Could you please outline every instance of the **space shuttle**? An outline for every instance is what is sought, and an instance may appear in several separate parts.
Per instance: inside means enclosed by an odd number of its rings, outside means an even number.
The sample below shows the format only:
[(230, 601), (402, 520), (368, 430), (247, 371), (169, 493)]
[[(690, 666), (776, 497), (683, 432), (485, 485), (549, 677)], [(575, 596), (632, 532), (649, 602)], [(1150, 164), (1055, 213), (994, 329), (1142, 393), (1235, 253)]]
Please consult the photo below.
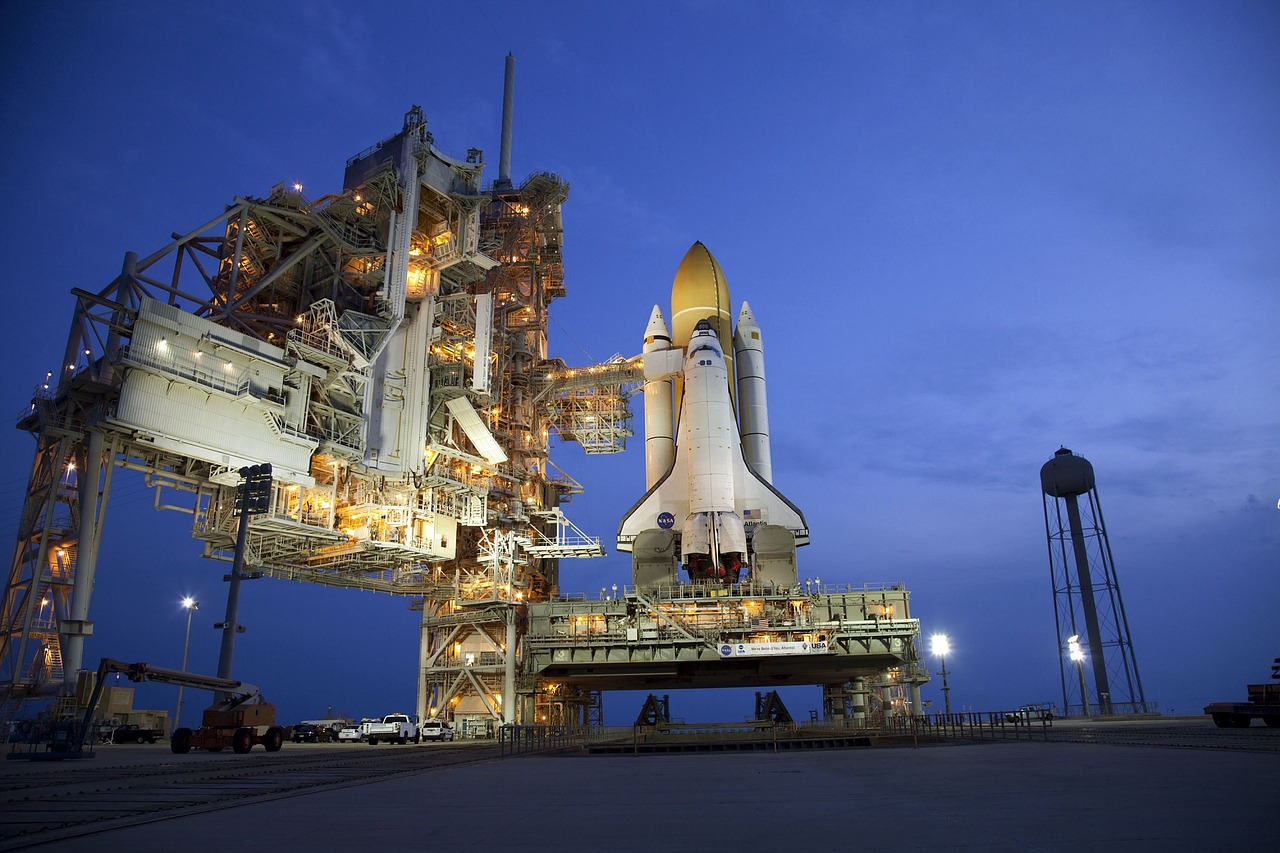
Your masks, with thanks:
[(632, 553), (634, 586), (643, 589), (680, 583), (682, 571), (693, 584), (728, 586), (744, 582), (787, 588), (797, 585), (796, 548), (808, 543), (808, 529), (801, 511), (773, 487), (761, 330), (748, 304), (743, 302), (734, 331), (730, 325), (728, 288), (720, 264), (700, 241), (691, 247), (678, 268), (672, 287), (672, 323), (670, 330), (658, 305), (651, 312), (643, 346), (646, 478), (647, 491), (620, 521), (617, 539), (618, 550)]

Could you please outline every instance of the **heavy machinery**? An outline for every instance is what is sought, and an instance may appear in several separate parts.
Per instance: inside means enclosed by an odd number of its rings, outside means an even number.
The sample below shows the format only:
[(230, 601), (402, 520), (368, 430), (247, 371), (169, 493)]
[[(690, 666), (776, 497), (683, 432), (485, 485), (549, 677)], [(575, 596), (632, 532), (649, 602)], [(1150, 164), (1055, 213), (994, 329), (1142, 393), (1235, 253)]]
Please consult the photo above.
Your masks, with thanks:
[(247, 753), (255, 744), (262, 744), (267, 752), (279, 751), (285, 739), (284, 729), (275, 724), (275, 706), (264, 700), (258, 687), (236, 680), (201, 675), (151, 666), (145, 663), (129, 663), (103, 658), (98, 669), (95, 686), (84, 715), (81, 731), (88, 731), (107, 676), (111, 673), (120, 673), (133, 682), (149, 681), (212, 691), (216, 694), (215, 702), (204, 710), (201, 727), (194, 730), (185, 727), (176, 729), (171, 736), (171, 752), (184, 755), (194, 748), (216, 752), (228, 747), (237, 753)]
[[(1268, 727), (1280, 727), (1280, 680), (1273, 683), (1251, 684), (1247, 686), (1247, 702), (1239, 703), (1223, 702), (1211, 703), (1204, 708), (1204, 713), (1209, 714), (1217, 727), (1224, 728), (1236, 728), (1249, 727), (1254, 718), (1261, 718)], [(1275, 658), (1272, 667), (1272, 680), (1280, 679), (1280, 658)]]

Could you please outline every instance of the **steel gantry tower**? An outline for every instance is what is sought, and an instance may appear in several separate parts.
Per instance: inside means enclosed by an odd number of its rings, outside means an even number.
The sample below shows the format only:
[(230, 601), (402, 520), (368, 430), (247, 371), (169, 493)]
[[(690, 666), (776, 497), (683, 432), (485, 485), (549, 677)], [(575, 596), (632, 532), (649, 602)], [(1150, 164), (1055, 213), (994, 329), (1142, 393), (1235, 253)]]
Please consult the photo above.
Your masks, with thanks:
[(185, 512), (205, 557), (232, 562), (239, 534), (235, 503), (242, 470), (269, 463), (272, 483), (265, 511), (246, 519), (242, 563), (265, 577), (405, 595), (421, 611), (417, 715), (448, 718), (465, 734), (485, 734), (502, 723), (599, 724), (604, 689), (821, 683), (825, 715), (857, 722), (918, 709), (922, 674), (913, 645), (919, 629), (901, 584), (834, 588), (798, 581), (792, 547), (786, 570), (730, 589), (644, 580), (595, 600), (559, 594), (559, 560), (603, 555), (600, 541), (574, 527), (563, 508), (582, 488), (549, 458), (552, 433), (592, 454), (620, 452), (633, 431), (629, 399), (645, 382), (643, 356), (574, 368), (548, 353), (549, 306), (565, 292), (561, 211), (569, 186), (554, 174), (539, 171), (517, 185), (509, 176), (512, 61), (508, 56), (501, 167), (494, 183), (482, 184), (483, 154), (471, 148), (461, 160), (439, 152), (420, 107), (406, 112), (400, 131), (347, 160), (341, 192), (310, 199), (299, 184), (279, 184), (262, 197), (239, 197), (209, 221), (144, 257), (126, 253), (120, 275), (98, 291), (77, 289), (64, 360), (40, 382), (17, 426), (35, 436), (36, 449), (0, 613), (0, 714), (11, 717), (21, 701), (58, 694), (72, 707), (86, 693), (84, 655), (103, 521), (116, 471), (133, 471), (155, 494), (155, 507)]
[(482, 186), (483, 154), (472, 148), (461, 161), (438, 152), (420, 107), (406, 113), (401, 131), (347, 161), (342, 192), (309, 199), (298, 185), (278, 185), (265, 196), (236, 198), (221, 214), (144, 258), (127, 253), (120, 276), (96, 292), (77, 289), (64, 362), (39, 385), (18, 426), (35, 436), (36, 450), (0, 614), (0, 683), (9, 716), (26, 697), (76, 693), (91, 625), (89, 606), (105, 509), (117, 468), (141, 472), (159, 507), (186, 511), (206, 557), (230, 560), (235, 542), (234, 494), (241, 466), (270, 462), (275, 478), (269, 511), (252, 519), (245, 562), (269, 577), (402, 594), (423, 602), (418, 711), (483, 726), (516, 719), (515, 685), (530, 689), (520, 672), (522, 607), (557, 593), (559, 558), (600, 556), (600, 541), (577, 530), (561, 508), (581, 487), (549, 461), (551, 432), (595, 454), (622, 450), (631, 431), (627, 398), (640, 384), (639, 366), (622, 360), (571, 370), (546, 352), (550, 302), (564, 294), (560, 209), (569, 187), (550, 172)]

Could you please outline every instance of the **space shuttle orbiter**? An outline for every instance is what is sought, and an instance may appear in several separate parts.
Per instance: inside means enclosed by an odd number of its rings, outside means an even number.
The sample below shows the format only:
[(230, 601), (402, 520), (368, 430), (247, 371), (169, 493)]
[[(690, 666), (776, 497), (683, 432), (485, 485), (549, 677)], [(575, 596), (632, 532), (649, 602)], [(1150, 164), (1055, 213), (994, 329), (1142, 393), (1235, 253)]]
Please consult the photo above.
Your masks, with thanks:
[(672, 291), (673, 324), (670, 333), (660, 309), (655, 305), (646, 330), (644, 343), (646, 472), (647, 492), (621, 520), (617, 541), (619, 550), (633, 553), (633, 583), (641, 588), (677, 583), (679, 566), (692, 582), (733, 584), (749, 579), (753, 583), (788, 587), (796, 585), (795, 547), (809, 543), (804, 514), (772, 486), (762, 342), (758, 324), (746, 302), (739, 313), (736, 334), (730, 335), (727, 286), (720, 265), (700, 241), (692, 246), (678, 268)]

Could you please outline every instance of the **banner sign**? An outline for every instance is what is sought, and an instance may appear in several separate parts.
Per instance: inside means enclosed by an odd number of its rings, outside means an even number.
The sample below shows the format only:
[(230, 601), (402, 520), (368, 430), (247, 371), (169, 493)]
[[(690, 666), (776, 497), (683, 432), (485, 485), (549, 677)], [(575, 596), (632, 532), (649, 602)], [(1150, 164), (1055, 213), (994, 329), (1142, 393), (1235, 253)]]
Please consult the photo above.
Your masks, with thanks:
[(818, 654), (826, 654), (829, 650), (829, 644), (825, 642), (785, 641), (775, 642), (727, 644), (720, 645), (720, 654), (721, 658), (763, 656)]

